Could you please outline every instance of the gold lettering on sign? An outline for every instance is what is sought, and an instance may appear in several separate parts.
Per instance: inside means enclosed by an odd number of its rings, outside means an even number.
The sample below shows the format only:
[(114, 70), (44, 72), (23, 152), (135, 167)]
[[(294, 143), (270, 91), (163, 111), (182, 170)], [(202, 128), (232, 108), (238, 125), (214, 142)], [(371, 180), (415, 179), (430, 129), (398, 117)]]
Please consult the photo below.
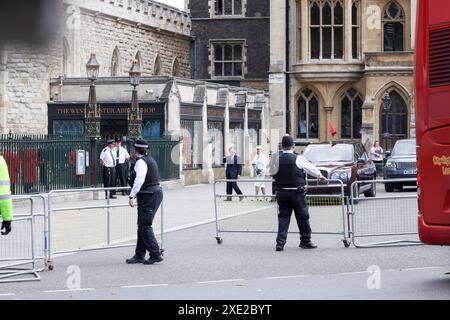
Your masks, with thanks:
[(437, 157), (439, 156), (434, 156), (433, 159), (433, 165), (441, 167), (443, 175), (448, 176), (450, 175), (450, 157), (445, 156)]
[(84, 113), (84, 109), (82, 108), (61, 108), (57, 109), (57, 114), (62, 114), (66, 115), (71, 114), (82, 114)]

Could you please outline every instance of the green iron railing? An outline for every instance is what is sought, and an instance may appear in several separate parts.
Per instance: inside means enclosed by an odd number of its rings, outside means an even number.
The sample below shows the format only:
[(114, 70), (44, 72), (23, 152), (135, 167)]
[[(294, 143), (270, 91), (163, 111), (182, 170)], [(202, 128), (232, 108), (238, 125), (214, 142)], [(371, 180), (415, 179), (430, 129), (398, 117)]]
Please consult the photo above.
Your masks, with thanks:
[[(9, 134), (0, 136), (0, 153), (5, 159), (8, 165), (10, 176), (12, 193), (17, 194), (44, 193), (57, 189), (70, 189), (102, 186), (102, 170), (99, 164), (99, 154), (106, 145), (105, 141), (94, 140), (84, 137), (64, 137), (41, 135), (21, 135)], [(180, 142), (163, 139), (149, 141), (150, 153), (155, 159), (159, 167), (162, 180), (173, 180), (180, 178), (179, 165), (171, 161), (171, 154)], [(87, 157), (87, 163), (84, 175), (76, 175), (76, 164), (77, 150), (85, 150)], [(133, 155), (131, 143), (128, 148), (132, 157)]]

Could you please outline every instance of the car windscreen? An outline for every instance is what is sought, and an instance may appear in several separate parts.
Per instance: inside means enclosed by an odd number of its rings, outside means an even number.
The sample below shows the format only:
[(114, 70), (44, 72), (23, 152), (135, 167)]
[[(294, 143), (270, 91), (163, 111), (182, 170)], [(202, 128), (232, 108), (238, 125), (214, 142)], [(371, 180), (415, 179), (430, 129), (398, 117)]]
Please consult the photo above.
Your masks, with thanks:
[(416, 144), (414, 140), (409, 140), (407, 141), (398, 141), (395, 145), (393, 150), (392, 153), (393, 156), (401, 156), (412, 155), (416, 155)]
[(338, 144), (334, 146), (330, 145), (309, 145), (305, 150), (303, 155), (311, 162), (354, 162), (354, 150), (353, 145)]

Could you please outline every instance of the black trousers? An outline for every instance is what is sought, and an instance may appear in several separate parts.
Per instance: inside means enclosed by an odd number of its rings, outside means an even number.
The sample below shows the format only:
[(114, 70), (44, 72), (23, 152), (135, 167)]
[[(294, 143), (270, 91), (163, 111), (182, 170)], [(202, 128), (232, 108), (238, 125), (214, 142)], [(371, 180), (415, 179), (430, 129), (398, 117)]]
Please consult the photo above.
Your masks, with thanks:
[[(126, 177), (127, 171), (127, 164), (123, 163), (125, 164), (118, 164), (116, 167), (116, 186), (119, 187), (126, 187), (127, 185)], [(122, 190), (122, 194), (125, 195), (127, 191), (123, 190)]]
[(153, 230), (152, 224), (156, 213), (161, 204), (163, 197), (162, 189), (158, 187), (152, 194), (138, 194), (137, 198), (138, 206), (138, 229), (137, 236), (138, 238), (135, 253), (136, 257), (143, 258), (148, 250), (150, 257), (157, 257), (161, 255), (160, 249)]
[(279, 225), (277, 239), (277, 244), (284, 245), (286, 241), (289, 227), (292, 213), (294, 211), (296, 220), (300, 233), (300, 239), (302, 243), (308, 243), (311, 239), (311, 229), (309, 221), (309, 214), (307, 204), (306, 194), (303, 192), (295, 191), (277, 190), (277, 200), (279, 208), (278, 221)]
[[(237, 193), (235, 194), (241, 195), (243, 194), (238, 185), (237, 182), (227, 182), (226, 191), (227, 195), (232, 195), (233, 190)], [(231, 200), (231, 197), (230, 197), (226, 199), (229, 200)]]
[[(115, 187), (116, 181), (116, 169), (113, 167), (104, 167), (103, 172), (103, 183), (105, 188), (108, 188)], [(111, 196), (114, 196), (116, 194), (115, 190), (111, 190), (110, 193)], [(106, 197), (108, 193), (109, 192), (106, 192)]]

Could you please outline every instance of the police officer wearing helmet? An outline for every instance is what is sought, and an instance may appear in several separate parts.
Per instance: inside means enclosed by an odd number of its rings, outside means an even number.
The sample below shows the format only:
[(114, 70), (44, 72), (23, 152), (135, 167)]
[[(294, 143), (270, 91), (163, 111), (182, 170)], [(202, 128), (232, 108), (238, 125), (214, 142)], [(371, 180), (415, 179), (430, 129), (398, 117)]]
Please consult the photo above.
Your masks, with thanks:
[(309, 221), (309, 215), (306, 196), (306, 174), (312, 175), (323, 181), (327, 179), (322, 176), (321, 172), (304, 157), (300, 155), (295, 154), (293, 150), (295, 144), (291, 136), (287, 135), (282, 138), (282, 147), (283, 151), (278, 158), (278, 169), (275, 176), (275, 181), (277, 192), (276, 196), (279, 208), (278, 221), (279, 225), (276, 243), (276, 251), (283, 251), (287, 238), (288, 230), (292, 213), (294, 211), (300, 233), (300, 247), (306, 249), (314, 249), (318, 247), (311, 242), (311, 229)]
[[(134, 165), (134, 169), (128, 181), (132, 187), (129, 198), (129, 206), (134, 207), (134, 200), (137, 196), (138, 216), (138, 237), (135, 254), (131, 259), (125, 260), (129, 264), (141, 263), (149, 265), (163, 261), (162, 255), (152, 227), (153, 220), (163, 199), (163, 193), (160, 184), (160, 176), (156, 162), (148, 153), (148, 143), (144, 140), (137, 140), (134, 147), (138, 158)], [(150, 256), (148, 260), (145, 260), (145, 255), (148, 250)]]

